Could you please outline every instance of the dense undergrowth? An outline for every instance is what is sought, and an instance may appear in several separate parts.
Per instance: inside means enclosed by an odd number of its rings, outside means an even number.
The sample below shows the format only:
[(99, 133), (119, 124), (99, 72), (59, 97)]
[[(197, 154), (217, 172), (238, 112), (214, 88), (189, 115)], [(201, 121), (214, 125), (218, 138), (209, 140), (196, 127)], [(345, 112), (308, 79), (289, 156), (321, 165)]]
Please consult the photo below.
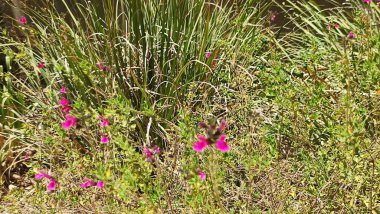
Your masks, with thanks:
[(269, 11), (273, 3), (269, 1), (211, 2), (202, 0), (180, 1), (116, 1), (107, 0), (102, 3), (67, 5), (68, 13), (61, 14), (46, 0), (37, 8), (25, 7), (26, 19), (15, 20), (13, 29), (3, 30), (1, 51), (12, 57), (15, 63), (11, 72), (1, 74), (0, 156), (3, 190), (0, 208), (8, 212), (38, 213), (42, 212), (177, 213), (317, 213), (334, 212), (343, 213), (380, 212), (379, 160), (380, 74), (380, 5), (375, 1), (354, 0), (341, 4), (331, 1), (336, 6), (330, 9), (320, 9), (314, 2), (304, 1), (275, 5), (282, 10), (289, 22), (283, 26), (276, 25), (276, 14)]

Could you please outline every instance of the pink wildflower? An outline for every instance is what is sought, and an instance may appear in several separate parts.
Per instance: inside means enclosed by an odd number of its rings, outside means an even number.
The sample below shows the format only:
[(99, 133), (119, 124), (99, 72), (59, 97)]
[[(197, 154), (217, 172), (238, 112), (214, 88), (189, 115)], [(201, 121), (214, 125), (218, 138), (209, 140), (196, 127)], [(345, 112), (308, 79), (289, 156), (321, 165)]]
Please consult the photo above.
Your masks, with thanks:
[(224, 135), (221, 135), (216, 144), (217, 149), (223, 152), (226, 152), (230, 150), (230, 149), (229, 145), (225, 142), (225, 137), (227, 137), (223, 134)]
[(109, 126), (110, 124), (109, 120), (101, 116), (99, 116), (99, 118), (101, 121), (99, 125), (102, 127)]
[(97, 64), (96, 62), (96, 66), (97, 66), (99, 70), (103, 70), (104, 68), (102, 64), (103, 63), (98, 62)]
[(275, 22), (276, 18), (276, 15), (272, 15), (270, 19), (272, 21), (270, 22)]
[(109, 139), (106, 134), (103, 134), (101, 138), (101, 143), (106, 144), (109, 142)]
[(46, 67), (44, 62), (41, 62), (37, 64), (37, 68), (42, 69)]
[(80, 185), (81, 188), (87, 188), (91, 186), (94, 186), (95, 185), (95, 181), (91, 180), (87, 178), (84, 178), (85, 182)]
[(41, 170), (40, 169), (39, 173), (36, 174), (35, 177), (36, 180), (40, 180), (44, 178), (46, 178), (50, 179), (51, 177), (51, 176)]
[(74, 117), (68, 114), (66, 115), (66, 119), (63, 123), (62, 121), (62, 127), (65, 129), (69, 129), (73, 126), (75, 126), (77, 122), (77, 118)]
[(17, 21), (21, 24), (27, 24), (27, 20), (25, 16), (20, 16), (22, 17), (18, 17)]
[(104, 188), (105, 185), (103, 181), (99, 180), (96, 185), (97, 187), (97, 188), (101, 189)]
[(207, 139), (204, 136), (200, 135), (198, 137), (199, 140), (194, 144), (193, 149), (197, 152), (201, 152), (207, 147), (208, 143)]
[(69, 106), (65, 106), (61, 108), (62, 111), (66, 113), (68, 113), (73, 109)]
[(207, 52), (206, 51), (205, 56), (206, 59), (210, 58), (212, 53), (211, 52)]
[(348, 39), (354, 39), (356, 36), (356, 34), (351, 31), (350, 31), (347, 36)]
[(199, 174), (200, 180), (204, 180), (206, 177), (206, 173), (201, 171), (201, 169), (199, 168), (196, 169), (198, 176)]
[(373, 1), (371, 0), (363, 0), (364, 3), (371, 3)]
[(103, 71), (110, 72), (110, 68), (109, 67), (104, 65), (100, 62), (99, 62), (95, 64), (97, 65), (95, 66), (97, 66), (99, 70)]
[(49, 179), (50, 181), (47, 186), (47, 190), (51, 191), (56, 189), (56, 182), (54, 178), (41, 170), (40, 169), (39, 173), (36, 174), (35, 177), (36, 180), (40, 180), (44, 178)]
[(68, 106), (70, 103), (70, 101), (64, 97), (62, 97), (59, 102), (60, 105), (64, 106)]
[(340, 27), (339, 23), (334, 23), (334, 28), (337, 29)]
[(56, 181), (54, 179), (50, 179), (50, 181), (48, 185), (47, 184), (47, 189), (50, 191), (52, 191), (56, 189)]
[(61, 86), (60, 91), (61, 94), (63, 94), (67, 93), (65, 86)]
[(147, 146), (144, 151), (146, 156), (148, 160), (148, 161), (152, 161), (153, 159), (153, 155), (149, 148)]
[(160, 152), (160, 148), (156, 145), (153, 149), (153, 151), (155, 154), (159, 154)]
[(225, 134), (223, 134), (223, 130), (227, 127), (227, 122), (223, 119), (220, 123), (218, 129), (214, 121), (211, 125), (207, 125), (206, 123), (199, 123), (199, 126), (207, 130), (207, 137), (200, 135), (198, 137), (198, 141), (194, 144), (193, 149), (197, 152), (202, 152), (207, 146), (211, 144), (215, 144), (216, 148), (221, 151), (224, 152), (229, 151), (230, 149), (229, 145), (225, 142), (225, 138), (226, 138)]

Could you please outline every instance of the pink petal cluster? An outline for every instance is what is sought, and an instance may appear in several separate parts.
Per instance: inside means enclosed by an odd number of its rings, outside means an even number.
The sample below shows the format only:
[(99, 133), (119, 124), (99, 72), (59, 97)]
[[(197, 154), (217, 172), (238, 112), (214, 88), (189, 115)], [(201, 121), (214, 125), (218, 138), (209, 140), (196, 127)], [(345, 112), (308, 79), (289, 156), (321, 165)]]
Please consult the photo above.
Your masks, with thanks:
[[(60, 105), (62, 106), (61, 109), (64, 113), (67, 113), (71, 111), (72, 109), (70, 105), (69, 106), (70, 102), (70, 101), (64, 97), (62, 97), (59, 102)], [(64, 88), (62, 89), (62, 87), (60, 91), (62, 93), (61, 91), (64, 91), (66, 94), (66, 89)]]
[(154, 146), (153, 151), (151, 151), (147, 146), (144, 150), (145, 155), (150, 162), (153, 161), (153, 155), (155, 154), (159, 154), (160, 152), (160, 148), (158, 146)]
[(356, 36), (356, 34), (351, 31), (350, 31), (347, 36), (348, 39), (354, 39)]
[(198, 137), (198, 141), (194, 144), (193, 149), (197, 152), (201, 152), (206, 148), (209, 143), (207, 139), (204, 136), (200, 135)]
[(270, 19), (272, 21), (270, 22), (275, 22), (276, 18), (276, 15), (272, 15)]
[(101, 139), (101, 143), (106, 144), (109, 142), (109, 139), (106, 134), (102, 134)]
[(65, 86), (61, 86), (60, 91), (58, 91), (62, 94), (66, 94), (67, 92), (66, 87)]
[(206, 51), (205, 56), (206, 59), (210, 58), (212, 53), (211, 52), (207, 52)]
[(46, 67), (44, 62), (41, 62), (37, 64), (37, 68), (42, 69)]
[(99, 118), (101, 121), (99, 125), (102, 127), (105, 127), (110, 125), (110, 124), (109, 120), (101, 116), (99, 116)]
[(371, 3), (373, 1), (371, 0), (363, 0), (364, 3)]
[(27, 24), (27, 20), (25, 16), (20, 16), (22, 17), (18, 17), (17, 21), (21, 24)]
[(202, 152), (207, 146), (211, 144), (215, 144), (216, 148), (222, 152), (226, 152), (230, 150), (230, 148), (228, 144), (227, 144), (225, 140), (227, 135), (223, 134), (223, 130), (227, 127), (227, 124), (225, 120), (222, 120), (219, 126), (215, 132), (215, 126), (213, 126), (209, 127), (208, 125), (204, 123), (199, 123), (200, 127), (207, 129), (208, 129), (208, 137), (201, 135), (198, 136), (198, 141), (194, 144), (193, 149), (197, 152)]
[(99, 70), (103, 71), (110, 72), (110, 68), (109, 67), (104, 65), (100, 62), (99, 62), (95, 64), (97, 65), (95, 66), (97, 66)]
[(38, 180), (45, 179), (43, 178), (49, 179), (50, 182), (49, 182), (47, 186), (47, 190), (52, 191), (56, 189), (57, 183), (55, 179), (51, 176), (41, 170), (35, 175), (35, 179)]
[(93, 186), (95, 186), (100, 189), (104, 188), (105, 185), (103, 181), (100, 180), (96, 182), (90, 179), (86, 178), (84, 178), (84, 181), (86, 181), (79, 186), (82, 188), (87, 188)]
[(332, 28), (337, 29), (340, 27), (339, 23), (333, 23), (335, 24), (328, 23), (328, 24), (327, 28), (330, 29)]
[(206, 173), (201, 171), (200, 167), (199, 169), (198, 167), (196, 170), (198, 177), (199, 175), (200, 180), (204, 180), (206, 177)]
[(64, 97), (62, 97), (59, 102), (60, 105), (64, 106), (68, 106), (70, 103), (70, 101)]
[(65, 129), (69, 129), (74, 126), (76, 125), (78, 119), (75, 117), (68, 114), (64, 117), (66, 117), (66, 119), (63, 123), (62, 121), (62, 127)]

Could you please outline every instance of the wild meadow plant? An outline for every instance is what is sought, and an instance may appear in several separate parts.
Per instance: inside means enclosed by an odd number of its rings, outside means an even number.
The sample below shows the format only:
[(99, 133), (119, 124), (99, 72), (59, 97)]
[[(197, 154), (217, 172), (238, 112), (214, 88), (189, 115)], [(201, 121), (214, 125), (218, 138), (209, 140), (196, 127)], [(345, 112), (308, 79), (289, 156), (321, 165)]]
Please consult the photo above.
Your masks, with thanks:
[[(24, 124), (27, 137), (20, 141), (22, 146), (29, 145), (34, 152), (28, 159), (28, 167), (37, 169), (36, 179), (46, 179), (50, 181), (47, 187), (49, 191), (55, 190), (58, 198), (78, 193), (77, 187), (87, 188), (94, 186), (116, 194), (118, 203), (124, 203), (128, 209), (160, 207), (174, 211), (188, 202), (183, 198), (175, 199), (171, 192), (176, 184), (168, 182), (167, 172), (171, 169), (181, 171), (178, 167), (181, 155), (186, 150), (192, 150), (192, 142), (179, 142), (172, 137), (181, 131), (178, 125), (183, 106), (189, 102), (193, 106), (190, 113), (203, 104), (196, 99), (187, 100), (189, 93), (206, 94), (205, 102), (219, 93), (220, 78), (233, 71), (233, 67), (244, 67), (251, 63), (255, 55), (236, 55), (239, 47), (254, 46), (261, 42), (262, 16), (271, 3), (251, 0), (237, 4), (231, 1), (220, 1), (213, 3), (202, 0), (180, 1), (133, 1), (127, 0), (115, 1), (108, 0), (96, 2), (86, 2), (73, 5), (65, 1), (61, 1), (67, 10), (66, 14), (59, 14), (50, 1), (42, 1), (37, 9), (25, 4), (24, 16), (17, 19), (18, 37), (4, 37), (8, 43), (3, 48), (12, 55), (18, 67), (17, 72), (8, 74), (12, 82), (12, 90), (20, 92), (27, 101), (22, 107), (24, 113), (18, 119)], [(201, 150), (214, 144), (218, 150), (225, 152), (231, 150), (223, 133), (225, 121), (217, 129), (213, 123), (207, 129), (207, 137), (199, 136), (200, 142), (196, 143)], [(206, 171), (211, 171), (209, 176), (216, 199), (221, 197), (217, 179), (219, 172), (215, 166), (209, 169), (205, 166), (195, 166), (190, 174), (202, 181), (206, 179)], [(207, 203), (211, 208), (216, 204), (221, 210), (225, 209), (221, 200), (216, 203), (210, 199)], [(56, 175), (65, 174), (69, 181), (62, 176), (51, 176), (38, 169), (47, 169)], [(142, 194), (149, 199), (136, 204)], [(180, 177), (181, 182), (188, 180), (186, 173)], [(197, 157), (195, 153), (187, 157), (192, 161)], [(215, 154), (211, 158), (215, 164), (219, 156)], [(84, 184), (79, 182), (84, 176)]]

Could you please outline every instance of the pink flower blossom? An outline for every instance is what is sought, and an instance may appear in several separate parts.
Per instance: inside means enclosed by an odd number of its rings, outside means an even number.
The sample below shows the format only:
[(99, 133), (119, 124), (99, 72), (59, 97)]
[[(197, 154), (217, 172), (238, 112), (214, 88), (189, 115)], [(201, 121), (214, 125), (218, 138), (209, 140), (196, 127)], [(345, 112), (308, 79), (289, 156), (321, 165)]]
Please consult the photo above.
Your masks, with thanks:
[(144, 151), (145, 154), (148, 160), (151, 161), (153, 160), (153, 155), (149, 148), (147, 146)]
[(96, 62), (96, 66), (97, 66), (99, 70), (103, 70), (104, 68), (102, 64), (103, 63), (98, 62), (97, 64)]
[(354, 39), (356, 36), (356, 34), (351, 31), (350, 31), (347, 36), (348, 39)]
[(65, 106), (61, 108), (62, 111), (66, 113), (68, 113), (73, 109), (69, 106)]
[(363, 0), (364, 3), (371, 3), (373, 1), (371, 0)]
[(44, 178), (46, 178), (50, 179), (51, 177), (51, 176), (41, 170), (35, 175), (35, 179), (38, 180), (40, 180)]
[(68, 106), (70, 103), (70, 101), (64, 97), (62, 97), (59, 102), (60, 105), (64, 106)]
[(54, 179), (50, 179), (50, 181), (48, 185), (47, 186), (47, 190), (52, 191), (56, 189), (56, 181)]
[(20, 16), (22, 17), (18, 17), (17, 21), (21, 24), (27, 24), (27, 20), (25, 16)]
[(35, 179), (38, 180), (40, 180), (45, 178), (50, 180), (50, 181), (47, 186), (47, 190), (52, 191), (56, 189), (56, 182), (54, 178), (41, 170), (35, 175)]
[(101, 116), (99, 116), (99, 118), (101, 121), (99, 125), (102, 127), (109, 126), (110, 124), (109, 120)]
[(196, 169), (198, 176), (199, 174), (200, 180), (204, 180), (206, 177), (206, 173), (201, 171), (201, 169), (199, 168)]
[(211, 52), (207, 52), (206, 51), (205, 56), (206, 59), (210, 58), (212, 53)]
[(216, 148), (221, 151), (224, 152), (226, 152), (230, 150), (230, 147), (229, 146), (225, 141), (226, 136), (224, 135), (225, 134), (221, 135), (216, 144)]
[(201, 152), (207, 147), (208, 143), (208, 141), (204, 136), (200, 135), (198, 137), (199, 140), (194, 144), (193, 149), (197, 152)]
[(41, 62), (37, 64), (37, 68), (42, 69), (46, 67), (44, 62)]
[(160, 148), (156, 145), (155, 147), (154, 145), (153, 151), (155, 154), (159, 154), (160, 152)]
[(340, 27), (339, 23), (334, 23), (334, 28), (337, 29)]
[(225, 119), (222, 119), (222, 120), (219, 126), (218, 130), (221, 132), (227, 127), (227, 124)]
[(95, 181), (91, 180), (87, 178), (84, 178), (85, 182), (80, 185), (81, 188), (87, 188), (91, 186), (94, 186), (95, 185)]
[(97, 65), (95, 66), (97, 66), (99, 70), (103, 71), (110, 72), (110, 68), (109, 67), (104, 65), (100, 62), (99, 62), (95, 64)]
[(60, 91), (61, 94), (63, 94), (67, 93), (65, 86), (61, 86)]
[(275, 22), (276, 18), (276, 15), (272, 15), (270, 19), (272, 21), (270, 22)]
[(96, 188), (102, 189), (106, 186), (105, 185), (103, 181), (99, 180), (96, 185), (98, 187)]
[(63, 123), (62, 121), (62, 127), (65, 129), (69, 129), (73, 126), (75, 126), (77, 122), (77, 118), (74, 117), (68, 114), (66, 115), (66, 119)]
[(109, 142), (109, 139), (106, 134), (103, 134), (101, 137), (101, 143), (106, 144)]

